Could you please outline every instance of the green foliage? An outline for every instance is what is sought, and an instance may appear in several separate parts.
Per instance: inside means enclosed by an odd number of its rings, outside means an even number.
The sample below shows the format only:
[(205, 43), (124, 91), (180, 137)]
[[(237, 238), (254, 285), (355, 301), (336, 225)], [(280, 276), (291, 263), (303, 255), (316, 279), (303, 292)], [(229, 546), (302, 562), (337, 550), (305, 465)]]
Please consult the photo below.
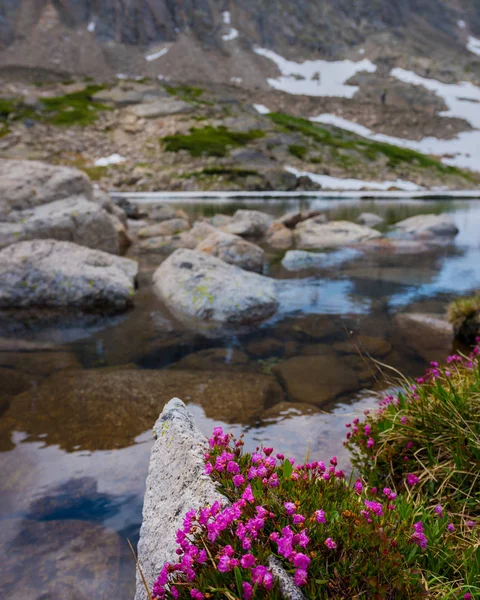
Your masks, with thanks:
[(465, 320), (472, 317), (476, 314), (480, 312), (480, 291), (470, 297), (457, 299), (449, 305), (447, 314), (449, 322), (455, 325), (460, 324)]
[(173, 95), (187, 102), (206, 103), (200, 99), (204, 92), (202, 88), (186, 85), (180, 85), (178, 86), (165, 86), (165, 90), (171, 95)]
[(172, 152), (176, 152), (180, 150), (186, 150), (193, 156), (198, 157), (203, 154), (213, 156), (222, 157), (226, 155), (230, 147), (241, 146), (247, 145), (251, 141), (264, 136), (264, 132), (258, 130), (254, 130), (247, 132), (237, 132), (229, 131), (226, 127), (222, 126), (216, 128), (211, 126), (206, 126), (202, 128), (192, 128), (189, 134), (179, 134), (167, 136), (162, 140), (165, 144), (165, 150)]
[(200, 171), (188, 174), (188, 176), (192, 176), (198, 179), (202, 179), (208, 177), (224, 176), (230, 179), (244, 178), (250, 176), (254, 176), (258, 175), (258, 171), (251, 169), (245, 169), (226, 166), (214, 166), (212, 167), (206, 167)]
[(44, 120), (55, 125), (72, 125), (76, 124), (84, 126), (93, 123), (97, 118), (97, 110), (107, 110), (107, 107), (99, 103), (93, 101), (93, 95), (105, 87), (98, 85), (88, 85), (84, 90), (56, 97), (42, 99), (42, 103), (44, 111)]
[(304, 119), (281, 113), (269, 113), (268, 117), (275, 123), (287, 131), (299, 132), (311, 138), (319, 144), (336, 149), (353, 150), (358, 152), (368, 160), (375, 161), (379, 154), (386, 156), (389, 165), (392, 169), (401, 164), (413, 165), (423, 168), (432, 169), (442, 174), (456, 175), (472, 181), (473, 176), (469, 173), (455, 167), (445, 165), (436, 159), (415, 151), (385, 143), (369, 140), (334, 127), (328, 128)]
[[(379, 410), (367, 416), (364, 423), (355, 424), (347, 444), (353, 455), (354, 463), (361, 473), (376, 485), (388, 485), (406, 489), (415, 497), (425, 497), (448, 506), (450, 510), (465, 515), (480, 516), (480, 368), (476, 356), (480, 350), (476, 347), (472, 356), (466, 357), (455, 354), (447, 359), (448, 364), (442, 369), (434, 362), (425, 376), (415, 382), (407, 382), (398, 396), (386, 398)], [(412, 476), (419, 481), (412, 485)]]
[(288, 147), (289, 153), (303, 161), (308, 151), (306, 147), (301, 145), (291, 145)]

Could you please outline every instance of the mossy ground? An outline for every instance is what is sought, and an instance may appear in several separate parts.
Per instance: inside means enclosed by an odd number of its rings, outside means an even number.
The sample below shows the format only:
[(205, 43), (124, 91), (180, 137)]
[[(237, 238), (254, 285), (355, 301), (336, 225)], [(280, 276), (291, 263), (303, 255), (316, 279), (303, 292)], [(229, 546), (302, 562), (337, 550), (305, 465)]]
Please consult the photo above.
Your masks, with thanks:
[(453, 325), (457, 325), (465, 320), (470, 318), (480, 312), (480, 291), (472, 296), (465, 298), (460, 298), (451, 303), (448, 309), (448, 319)]
[(322, 147), (328, 147), (332, 150), (333, 154), (346, 169), (355, 161), (353, 153), (357, 153), (360, 157), (372, 162), (378, 159), (379, 155), (387, 158), (387, 166), (393, 169), (402, 165), (408, 165), (433, 170), (443, 175), (455, 175), (474, 182), (473, 174), (452, 166), (445, 165), (433, 157), (408, 149), (381, 142), (369, 140), (335, 127), (326, 127), (313, 123), (308, 120), (277, 112), (268, 115), (273, 122), (284, 130), (290, 132), (300, 133), (308, 137)]
[(247, 132), (234, 132), (229, 130), (223, 126), (218, 127), (206, 126), (202, 128), (192, 128), (188, 134), (179, 134), (167, 136), (161, 140), (165, 145), (165, 150), (171, 152), (177, 152), (180, 150), (185, 150), (195, 157), (199, 157), (203, 155), (222, 157), (226, 156), (229, 148), (247, 145), (250, 142), (264, 136), (264, 132), (258, 130), (254, 130)]

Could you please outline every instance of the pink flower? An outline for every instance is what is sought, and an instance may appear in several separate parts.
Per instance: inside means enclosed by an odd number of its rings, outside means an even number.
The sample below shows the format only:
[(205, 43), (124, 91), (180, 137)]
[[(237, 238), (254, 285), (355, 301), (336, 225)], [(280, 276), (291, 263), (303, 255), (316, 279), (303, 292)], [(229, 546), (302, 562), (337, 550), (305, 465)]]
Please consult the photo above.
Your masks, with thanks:
[(372, 437), (368, 438), (367, 443), (367, 448), (372, 448), (375, 444), (375, 443)]
[(357, 495), (361, 495), (362, 491), (363, 491), (363, 487), (362, 483), (360, 479), (357, 479), (354, 485), (354, 490)]
[(446, 528), (450, 533), (454, 532), (455, 530), (455, 526), (451, 523), (449, 523)]
[(264, 448), (263, 451), (264, 453), (267, 457), (271, 455), (273, 451), (273, 448)]
[(370, 425), (366, 424), (364, 427), (364, 432), (367, 437), (370, 436), (371, 430), (371, 429)]
[(254, 584), (261, 585), (264, 589), (269, 590), (273, 587), (273, 577), (272, 575), (265, 566), (260, 565), (251, 569), (252, 576), (252, 580)]
[(245, 480), (243, 476), (239, 474), (233, 477), (233, 482), (235, 487), (239, 487), (245, 483)]
[(296, 526), (297, 525), (304, 522), (305, 521), (305, 517), (299, 514), (294, 514), (293, 517), (293, 522)]
[(287, 515), (292, 515), (296, 510), (296, 506), (294, 503), (290, 502), (285, 502), (284, 505)]
[(203, 600), (204, 598), (204, 594), (194, 588), (190, 591), (190, 596), (191, 596), (193, 600)]
[(373, 513), (377, 515), (378, 516), (382, 516), (383, 514), (383, 508), (382, 504), (374, 501), (365, 500), (364, 503), (368, 511)]
[(253, 503), (255, 500), (250, 483), (245, 489), (242, 495), (242, 499), (246, 500), (248, 502)]
[(474, 597), (469, 593), (467, 593), (469, 592), (465, 593), (463, 597), (464, 599), (465, 600), (470, 600)]
[(239, 473), (240, 469), (239, 465), (235, 462), (233, 461), (229, 461), (227, 465), (227, 472), (234, 474), (235, 474)]
[(297, 586), (302, 586), (306, 584), (307, 582), (308, 577), (307, 572), (303, 569), (297, 569), (295, 572), (294, 577), (294, 581)]
[(413, 525), (414, 531), (410, 539), (421, 548), (426, 548), (428, 540), (424, 534), (423, 522), (419, 521)]
[(318, 510), (316, 511), (315, 512), (315, 518), (318, 523), (326, 523), (325, 512), (322, 510)]
[(303, 569), (307, 569), (310, 563), (310, 558), (304, 554), (302, 553), (298, 553), (294, 556), (293, 563), (296, 568)]
[(434, 508), (434, 512), (441, 517), (443, 516), (443, 509), (441, 505), (437, 504)]
[(276, 458), (279, 460), (283, 461), (285, 457), (284, 456), (283, 454), (276, 454)]
[(251, 460), (253, 464), (257, 464), (262, 462), (263, 458), (263, 456), (259, 453), (253, 453), (252, 456)]
[(337, 545), (330, 537), (326, 539), (324, 543), (328, 549), (334, 549), (338, 546)]
[(409, 486), (412, 486), (416, 485), (420, 481), (418, 477), (414, 474), (408, 474), (407, 477), (407, 482)]
[(249, 568), (254, 566), (255, 564), (255, 557), (251, 554), (244, 554), (240, 560), (240, 563), (243, 568)]
[(243, 582), (242, 586), (243, 592), (243, 599), (246, 600), (251, 600), (253, 595), (253, 587), (247, 582)]

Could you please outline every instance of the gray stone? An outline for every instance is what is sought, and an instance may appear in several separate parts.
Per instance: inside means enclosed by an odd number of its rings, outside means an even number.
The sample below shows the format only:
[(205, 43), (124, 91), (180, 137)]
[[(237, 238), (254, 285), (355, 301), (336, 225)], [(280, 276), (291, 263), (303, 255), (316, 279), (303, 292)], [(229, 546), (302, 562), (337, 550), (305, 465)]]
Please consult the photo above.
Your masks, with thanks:
[(93, 99), (95, 102), (112, 104), (119, 106), (125, 106), (142, 103), (143, 95), (140, 91), (134, 90), (123, 89), (119, 87), (113, 87), (115, 88), (102, 90), (93, 95)]
[(38, 206), (43, 204), (73, 196), (83, 196), (89, 200), (93, 200), (93, 187), (87, 175), (81, 171), (73, 168), (51, 165), (35, 161), (0, 159), (0, 220), (4, 219), (13, 210), (21, 210)]
[(156, 221), (160, 222), (169, 220), (173, 219), (177, 216), (176, 211), (173, 207), (166, 205), (156, 205), (148, 209), (148, 214), (150, 219)]
[(177, 218), (173, 218), (168, 220), (164, 220), (159, 223), (153, 224), (139, 230), (138, 233), (139, 238), (148, 238), (160, 236), (169, 236), (178, 234), (191, 228), (187, 220)]
[(284, 215), (278, 220), (287, 227), (291, 229), (295, 228), (296, 225), (308, 219), (315, 218), (315, 222), (320, 223), (327, 223), (327, 217), (321, 211), (315, 210), (308, 210), (310, 211), (302, 212), (292, 211)]
[(128, 109), (136, 116), (140, 118), (157, 118), (163, 116), (172, 115), (182, 113), (189, 113), (195, 110), (193, 106), (184, 101), (166, 98), (167, 99), (159, 99), (151, 102), (139, 104)]
[(301, 250), (291, 250), (286, 253), (282, 261), (282, 266), (288, 270), (293, 271), (305, 269), (326, 269), (338, 267), (345, 263), (353, 260), (362, 256), (362, 252), (351, 248), (344, 248), (333, 252), (327, 253), (312, 252)]
[(357, 219), (357, 224), (364, 225), (368, 227), (374, 227), (379, 225), (383, 223), (384, 219), (378, 215), (371, 213), (361, 213)]
[(210, 220), (211, 225), (215, 227), (223, 227), (231, 223), (234, 217), (227, 215), (222, 214), (218, 214), (213, 217)]
[(139, 250), (145, 253), (149, 252), (163, 254), (169, 254), (175, 250), (180, 248), (195, 249), (199, 243), (218, 230), (206, 222), (201, 221), (197, 221), (190, 230), (185, 231), (180, 234), (172, 236), (158, 236), (142, 240), (139, 245)]
[(248, 237), (260, 237), (264, 235), (271, 224), (274, 218), (262, 212), (254, 210), (247, 210), (241, 209), (236, 211), (230, 224), (226, 225), (223, 229), (225, 232)]
[(300, 588), (296, 586), (292, 579), (285, 570), (278, 559), (271, 555), (268, 560), (268, 566), (270, 569), (274, 578), (278, 580), (280, 591), (283, 598), (290, 600), (305, 600), (305, 597)]
[(346, 221), (335, 221), (327, 223), (318, 223), (315, 218), (300, 223), (294, 230), (295, 241), (298, 249), (304, 250), (334, 248), (367, 240), (381, 237), (380, 233), (370, 228)]
[(273, 315), (277, 308), (277, 300), (273, 281), (263, 276), (247, 272), (235, 266), (228, 264), (217, 258), (195, 251), (181, 249), (176, 251), (162, 263), (153, 275), (154, 289), (170, 309), (186, 326), (213, 336), (221, 334), (225, 328), (237, 328), (256, 325)]
[(133, 304), (134, 289), (138, 266), (135, 261), (115, 256), (105, 252), (94, 250), (68, 242), (49, 240), (35, 240), (13, 244), (0, 251), (0, 308), (51, 307), (76, 307), (84, 309), (108, 309), (116, 311), (124, 310)]
[(451, 216), (444, 214), (437, 215), (433, 214), (419, 215), (403, 220), (395, 225), (396, 231), (412, 237), (422, 237), (427, 238), (439, 236), (454, 236), (458, 233), (458, 229)]
[(197, 251), (219, 258), (225, 262), (249, 271), (262, 272), (264, 260), (264, 250), (255, 244), (235, 235), (219, 231), (211, 234), (196, 247)]
[(118, 254), (119, 250), (119, 229), (116, 222), (116, 218), (109, 214), (99, 205), (80, 196), (52, 202), (28, 210), (10, 214), (10, 218), (14, 219), (16, 223), (0, 223), (0, 248), (5, 246), (15, 241), (38, 239), (51, 239), (69, 241), (92, 248)]
[[(165, 407), (154, 427), (155, 442), (151, 454), (143, 508), (143, 519), (138, 546), (138, 559), (150, 591), (165, 562), (176, 562), (177, 556), (175, 552), (177, 546), (175, 539), (176, 531), (181, 528), (186, 512), (218, 501), (225, 505), (226, 500), (216, 489), (212, 480), (203, 474), (204, 465), (203, 456), (208, 447), (206, 439), (197, 428), (193, 418), (179, 398), (174, 398)], [(140, 575), (137, 572), (137, 588), (135, 600), (148, 600)]]
[(396, 344), (414, 352), (426, 361), (439, 360), (444, 360), (446, 355), (451, 351), (453, 339), (453, 329), (451, 324), (442, 315), (426, 313), (399, 313), (394, 318), (394, 331), (400, 338)]
[(267, 230), (266, 235), (267, 242), (269, 246), (275, 249), (285, 250), (292, 247), (293, 243), (293, 232), (279, 221), (274, 221)]

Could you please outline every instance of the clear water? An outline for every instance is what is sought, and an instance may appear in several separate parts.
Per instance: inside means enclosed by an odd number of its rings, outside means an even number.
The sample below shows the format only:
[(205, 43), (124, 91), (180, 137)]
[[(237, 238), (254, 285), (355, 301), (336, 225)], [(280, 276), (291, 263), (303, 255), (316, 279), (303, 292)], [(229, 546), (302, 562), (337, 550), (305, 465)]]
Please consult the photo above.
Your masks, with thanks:
[[(134, 310), (114, 318), (89, 315), (29, 313), (16, 318), (11, 314), (0, 314), (0, 597), (14, 600), (133, 598), (135, 569), (126, 540), (136, 542), (141, 521), (143, 494), (152, 439), (150, 431), (164, 403), (175, 394), (187, 401), (205, 435), (219, 424), (245, 437), (249, 450), (264, 442), (300, 459), (309, 451), (312, 458), (328, 458), (335, 453), (346, 468), (348, 459), (342, 444), (347, 421), (375, 403), (372, 390), (384, 389), (393, 371), (379, 372), (372, 361), (356, 352), (369, 349), (381, 361), (413, 377), (421, 373), (429, 360), (440, 359), (451, 350), (451, 340), (443, 334), (431, 333), (398, 320), (397, 313), (412, 312), (442, 314), (451, 298), (480, 287), (480, 203), (473, 201), (406, 201), (250, 200), (241, 204), (277, 215), (299, 208), (325, 209), (331, 219), (355, 219), (360, 212), (374, 212), (384, 216), (388, 224), (419, 213), (451, 212), (461, 232), (456, 238), (421, 253), (407, 254), (373, 253), (334, 269), (289, 272), (281, 266), (281, 255), (269, 252), (266, 274), (279, 280), (279, 315), (253, 333), (210, 340), (182, 329), (153, 295), (150, 286), (151, 275), (162, 259), (159, 255), (140, 256), (141, 276)], [(220, 212), (233, 213), (239, 203), (180, 203), (193, 216), (207, 216)]]

